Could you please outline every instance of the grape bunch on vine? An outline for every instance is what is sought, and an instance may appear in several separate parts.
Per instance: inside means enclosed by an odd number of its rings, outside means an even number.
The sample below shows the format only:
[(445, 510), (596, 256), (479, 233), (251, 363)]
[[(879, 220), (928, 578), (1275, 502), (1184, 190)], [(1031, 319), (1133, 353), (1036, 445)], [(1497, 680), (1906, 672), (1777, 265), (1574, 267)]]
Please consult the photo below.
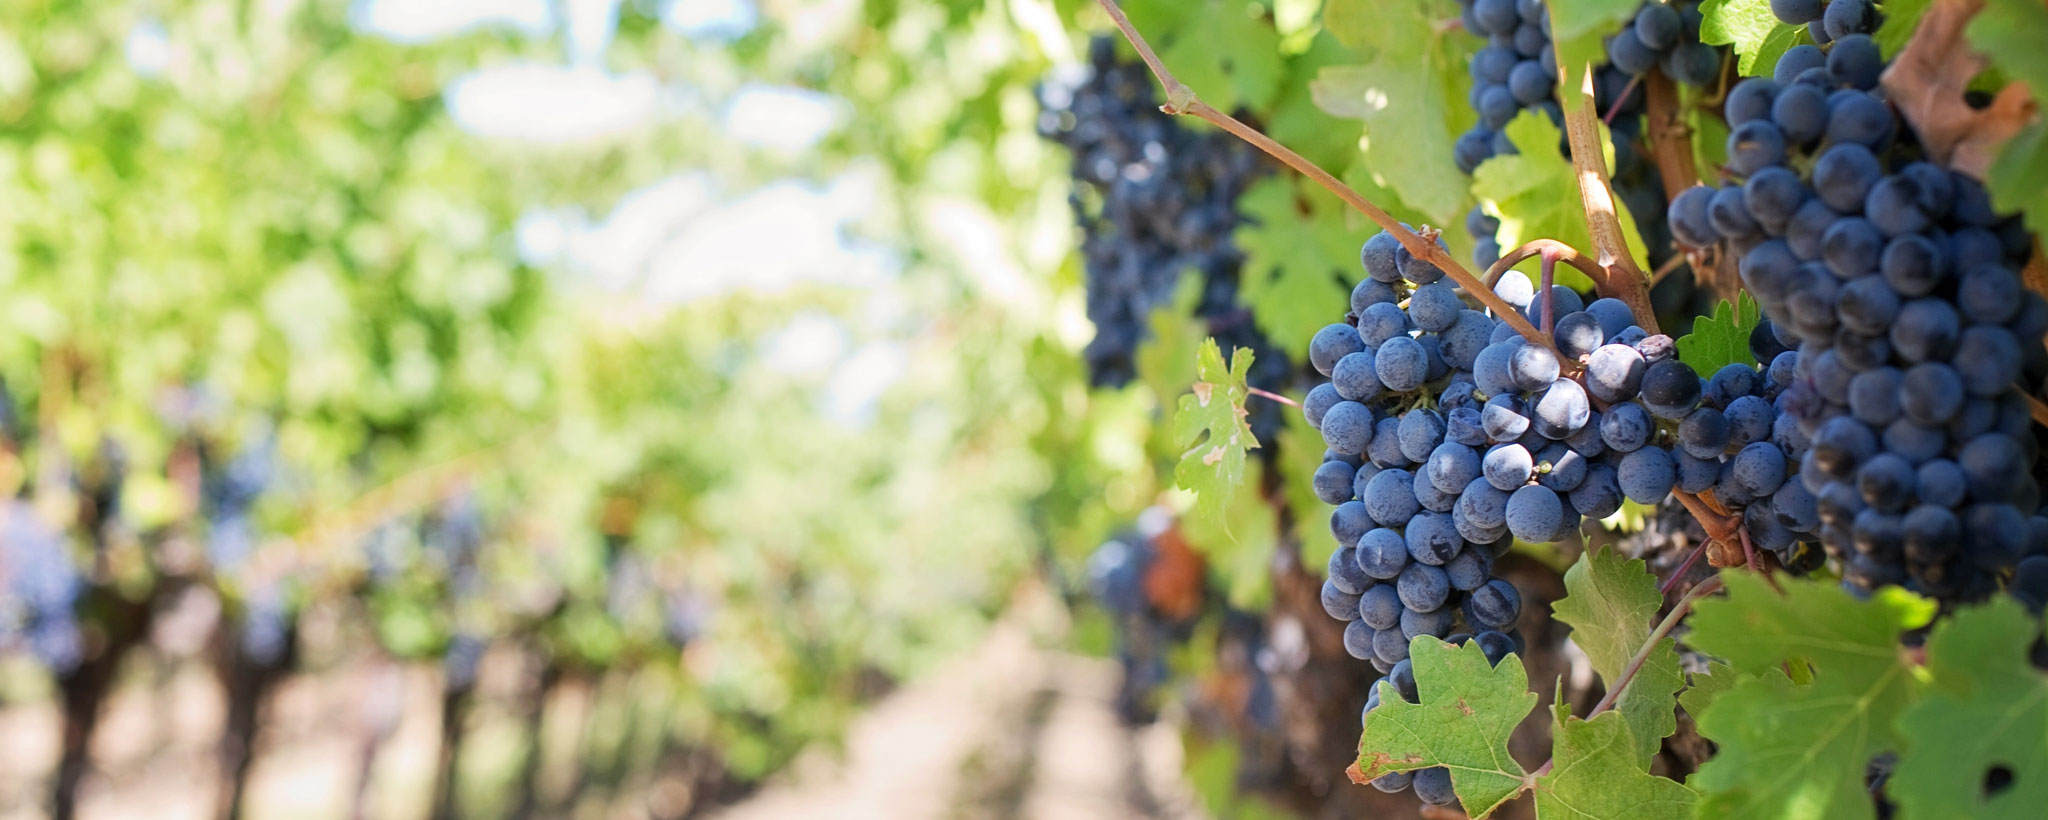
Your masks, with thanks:
[[(1324, 229), (1287, 228), (1306, 246), (1245, 256), (1241, 293), (1259, 328), (1301, 356), (1288, 381), (1250, 380), (1262, 352), (1207, 342), (1173, 422), (1194, 515), (1230, 522), (1252, 478), (1275, 466), (1294, 539), (1275, 547), (1320, 570), (1319, 609), (1341, 627), (1341, 649), (1368, 668), (1355, 758), (1325, 761), (1383, 792), (1411, 792), (1431, 811), (1551, 817), (2026, 817), (2048, 793), (2048, 655), (2040, 620), (2048, 592), (2048, 510), (2042, 502), (2048, 312), (2037, 232), (2048, 220), (2039, 182), (2048, 166), (2026, 81), (2044, 79), (2026, 41), (2048, 35), (2048, 11), (2027, 2), (1589, 2), (1327, 3), (1320, 22), (1366, 61), (1315, 64), (1307, 82), (1321, 113), (1365, 121), (1358, 145), (1332, 147), (1253, 94), (1243, 62), (1206, 63), (1176, 28), (1160, 52), (1116, 2), (1100, 3), (1131, 47), (1119, 77), (1143, 65), (1162, 86), (1163, 113), (1198, 119), (1259, 149), (1309, 182), (1278, 209), (1247, 192), (1253, 240), (1279, 229), (1271, 214), (1322, 221)], [(1564, 681), (1531, 680), (1538, 630), (1555, 621), (1595, 682), (1575, 705)], [(1518, 555), (1563, 566), (1563, 593), (1538, 600), (1499, 571)], [(1245, 424), (1248, 412), (1274, 402), (1298, 408), (1304, 427), (1272, 436)], [(1667, 761), (1685, 735), (1693, 750), (1681, 771)], [(1445, 214), (1462, 214), (1462, 238), (1440, 228)], [(1713, 311), (1695, 309), (1690, 292), (1719, 298)], [(1358, 215), (1315, 204), (1328, 194)]]

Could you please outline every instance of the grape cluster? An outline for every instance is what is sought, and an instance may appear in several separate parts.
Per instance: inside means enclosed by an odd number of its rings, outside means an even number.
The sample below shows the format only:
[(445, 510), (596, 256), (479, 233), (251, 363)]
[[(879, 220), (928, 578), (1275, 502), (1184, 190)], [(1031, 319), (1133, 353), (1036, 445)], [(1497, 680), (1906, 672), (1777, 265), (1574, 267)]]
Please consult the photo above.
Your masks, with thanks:
[(1678, 0), (1678, 2), (1646, 2), (1626, 26), (1606, 42), (1606, 52), (1611, 65), (1628, 75), (1640, 75), (1658, 67), (1675, 81), (1698, 87), (1714, 82), (1720, 70), (1721, 56), (1717, 49), (1700, 41), (1701, 14), (1696, 0)]
[(1479, 115), (1479, 123), (1456, 140), (1453, 153), (1459, 168), (1469, 174), (1489, 157), (1518, 153), (1503, 131), (1524, 108), (1544, 111), (1554, 123), (1562, 122), (1562, 111), (1554, 97), (1558, 73), (1546, 7), (1542, 0), (1459, 0), (1465, 30), (1489, 42), (1476, 53), (1467, 67), (1473, 83), (1468, 102)]
[(1730, 182), (1719, 187), (1694, 187), (1672, 201), (1667, 215), (1675, 236), (1695, 248), (1719, 244), (1738, 259), (1740, 278), (1772, 322), (1772, 336), (1795, 357), (1781, 405), (1811, 446), (1803, 453), (1799, 482), (1816, 500), (1813, 522), (1828, 554), (1840, 561), (1844, 579), (1860, 589), (1896, 583), (1945, 601), (1976, 600), (1996, 589), (1999, 576), (2030, 552), (2048, 551), (2048, 516), (2040, 515), (2040, 480), (2031, 474), (2038, 448), (2021, 385), (2038, 385), (2048, 366), (2041, 340), (2048, 329), (2048, 304), (2022, 286), (2017, 272), (2031, 250), (2031, 239), (2017, 219), (1997, 215), (1978, 181), (1928, 162), (1877, 86), (1885, 64), (1870, 35), (1878, 15), (1864, 0), (1834, 0), (1830, 3), (1773, 2), (1782, 20), (1808, 23), (1828, 46), (1797, 45), (1782, 57), (1771, 78), (1749, 78), (1731, 89), (1726, 104)]
[(0, 508), (0, 592), (0, 650), (23, 649), (44, 666), (60, 674), (74, 670), (83, 658), (82, 634), (74, 611), (85, 584), (61, 534), (46, 524), (28, 503), (12, 500)]
[[(1478, 641), (1492, 661), (1519, 650), (1520, 595), (1510, 583), (1492, 576), (1493, 560), (1512, 543), (1507, 525), (1499, 520), (1482, 527), (1471, 511), (1458, 510), (1468, 484), (1483, 481), (1478, 451), (1468, 444), (1482, 441), (1476, 410), (1467, 402), (1459, 414), (1442, 397), (1470, 391), (1469, 372), (1496, 335), (1497, 320), (1471, 307), (1438, 267), (1412, 255), (1389, 234), (1378, 233), (1365, 243), (1360, 254), (1368, 276), (1354, 289), (1346, 321), (1325, 326), (1311, 341), (1310, 362), (1329, 379), (1312, 388), (1302, 408), (1309, 422), (1320, 430), (1328, 449), (1311, 482), (1319, 498), (1336, 506), (1330, 524), (1340, 547), (1331, 557), (1321, 600), (1330, 616), (1347, 622), (1344, 645), (1353, 656), (1372, 662), (1405, 697), (1414, 698), (1410, 642), (1416, 636)], [(1423, 800), (1440, 805), (1452, 799), (1447, 771), (1431, 770), (1375, 780), (1381, 789), (1395, 792), (1413, 783)], [(1379, 703), (1377, 690), (1368, 701), (1368, 711)], [(1453, 635), (1461, 619), (1467, 632)]]
[(1099, 36), (1091, 43), (1088, 69), (1075, 79), (1053, 78), (1039, 87), (1039, 134), (1070, 149), (1076, 193), (1070, 201), (1083, 232), (1086, 309), (1097, 333), (1083, 352), (1093, 382), (1099, 386), (1122, 386), (1135, 375), (1135, 352), (1147, 332), (1149, 312), (1168, 303), (1184, 270), (1199, 270), (1207, 283), (1198, 313), (1213, 320), (1211, 330), (1227, 348), (1232, 344), (1258, 350), (1254, 375), (1279, 380), (1289, 371), (1287, 365), (1251, 327), (1248, 313), (1236, 304), (1237, 275), (1244, 257), (1230, 237), (1241, 220), (1235, 204), (1240, 195), (1264, 170), (1256, 149), (1223, 132), (1185, 129), (1158, 108), (1153, 81), (1141, 62), (1120, 60), (1113, 39)]

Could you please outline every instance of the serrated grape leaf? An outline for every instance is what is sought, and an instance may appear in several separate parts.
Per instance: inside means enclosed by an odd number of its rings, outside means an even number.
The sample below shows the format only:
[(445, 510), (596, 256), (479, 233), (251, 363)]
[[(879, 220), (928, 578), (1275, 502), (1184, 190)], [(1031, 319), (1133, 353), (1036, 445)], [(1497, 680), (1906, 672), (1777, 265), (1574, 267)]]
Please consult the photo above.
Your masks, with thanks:
[(1226, 368), (1219, 346), (1212, 337), (1203, 341), (1196, 358), (1196, 380), (1186, 395), (1181, 396), (1174, 420), (1174, 440), (1183, 453), (1174, 473), (1177, 486), (1196, 493), (1195, 517), (1222, 527), (1227, 501), (1235, 496), (1234, 490), (1245, 482), (1247, 451), (1260, 446), (1248, 425), (1245, 404), (1248, 397), (1247, 378), (1254, 354), (1249, 348), (1237, 348)]
[(1688, 713), (1696, 717), (1707, 709), (1716, 698), (1734, 685), (1740, 678), (1740, 674), (1731, 669), (1728, 665), (1719, 661), (1708, 661), (1708, 672), (1689, 674), (1689, 687), (1678, 696), (1679, 703)]
[(1738, 293), (1738, 306), (1733, 308), (1725, 299), (1719, 303), (1711, 317), (1701, 317), (1694, 322), (1692, 332), (1677, 339), (1676, 346), (1681, 360), (1699, 374), (1709, 376), (1726, 365), (1735, 363), (1754, 364), (1748, 343), (1749, 336), (1760, 321), (1760, 308), (1746, 290)]
[(1551, 0), (1548, 5), (1551, 22), (1551, 35), (1557, 65), (1576, 71), (1578, 67), (1589, 64), (1598, 65), (1607, 62), (1603, 41), (1631, 20), (1643, 4), (1629, 0)]
[(1270, 105), (1279, 89), (1285, 66), (1279, 51), (1280, 33), (1262, 20), (1250, 19), (1238, 12), (1242, 6), (1221, 0), (1133, 0), (1120, 4), (1137, 30), (1144, 33), (1175, 77), (1209, 105), (1228, 114), (1243, 106), (1260, 112)]
[(1349, 278), (1343, 273), (1359, 269), (1358, 250), (1363, 239), (1346, 231), (1341, 202), (1321, 189), (1304, 190), (1292, 175), (1274, 175), (1254, 184), (1239, 198), (1239, 208), (1248, 219), (1237, 228), (1236, 241), (1245, 252), (1240, 298), (1251, 307), (1257, 326), (1282, 350), (1305, 351), (1314, 333), (1344, 313), (1348, 306)]
[[(1495, 156), (1481, 165), (1474, 174), (1473, 192), (1501, 222), (1498, 235), (1502, 249), (1509, 249), (1536, 238), (1552, 238), (1591, 254), (1593, 245), (1579, 195), (1578, 178), (1570, 160), (1558, 151), (1562, 132), (1540, 113), (1525, 110), (1506, 126), (1506, 134), (1519, 150), (1517, 154)], [(1644, 247), (1625, 204), (1617, 199), (1615, 205), (1630, 254), (1640, 265), (1644, 257)], [(1562, 264), (1556, 270), (1556, 282), (1581, 291), (1591, 289), (1590, 279)], [(1603, 127), (1602, 147), (1611, 152), (1611, 144)], [(1532, 269), (1540, 263), (1533, 259), (1523, 265)]]
[(1676, 781), (1650, 774), (1635, 757), (1631, 729), (1621, 714), (1610, 711), (1585, 721), (1570, 715), (1569, 707), (1559, 703), (1555, 710), (1552, 770), (1535, 783), (1536, 816), (1541, 820), (1580, 818), (1587, 820), (1684, 820), (1691, 817), (1699, 795)]
[[(1605, 682), (1615, 682), (1657, 625), (1663, 598), (1643, 560), (1624, 558), (1611, 548), (1586, 551), (1564, 575), (1567, 596), (1553, 604), (1554, 617), (1572, 626), (1572, 639), (1586, 654), (1593, 667)], [(1662, 637), (1639, 671), (1629, 682), (1614, 707), (1628, 726), (1637, 764), (1645, 769), (1665, 737), (1676, 731), (1676, 693), (1685, 685), (1673, 640)]]
[(1490, 666), (1476, 641), (1457, 646), (1422, 635), (1410, 643), (1420, 703), (1405, 703), (1388, 684), (1381, 693), (1381, 705), (1366, 716), (1354, 781), (1364, 782), (1385, 773), (1442, 766), (1450, 770), (1454, 790), (1468, 815), (1481, 818), (1529, 785), (1528, 773), (1508, 754), (1507, 743), (1514, 728), (1533, 709), (1538, 696), (1528, 689), (1526, 674), (1519, 657), (1510, 654), (1497, 666)]
[[(1783, 594), (1774, 591), (1759, 577), (1745, 573), (1725, 573), (1728, 595), (1699, 602), (1690, 620), (1689, 645), (1726, 660), (1734, 670), (1751, 675), (1717, 697), (1696, 717), (1701, 734), (1720, 745), (1717, 755), (1696, 772), (1690, 783), (1704, 794), (1700, 817), (1870, 818), (1874, 812), (1863, 782), (1867, 764), (1875, 754), (1899, 747), (1895, 721), (1920, 686), (1913, 665), (1899, 645), (1899, 633), (1926, 623), (1935, 610), (1932, 603), (1896, 589), (1885, 589), (1860, 602), (1833, 583), (1782, 578)], [(1813, 682), (1799, 686), (1775, 670), (1794, 658), (1812, 663)]]
[(1886, 0), (1883, 4), (1883, 20), (1878, 31), (1873, 35), (1884, 57), (1890, 58), (1903, 48), (1931, 4), (1933, 0)]
[[(2048, 89), (2048, 50), (2040, 47), (2048, 38), (2048, 7), (2029, 0), (1990, 0), (1967, 26), (1966, 33), (1971, 45), (1988, 59), (1992, 67), (2015, 82), (2036, 90)], [(2037, 233), (2048, 232), (2048, 123), (2037, 121), (2023, 129), (2000, 148), (1983, 179), (1999, 210), (2022, 212), (2029, 228)]]
[[(1898, 724), (1906, 743), (1886, 790), (1907, 817), (1934, 817), (1965, 814), (1973, 818), (2039, 818), (2048, 802), (2048, 678), (2028, 663), (2028, 647), (2043, 625), (2008, 597), (1962, 611), (1936, 627), (1927, 644), (1927, 668), (1932, 686), (1922, 700), (1901, 714)], [(2003, 765), (2012, 773), (2011, 786), (1985, 800), (1981, 794), (1989, 769)]]
[(1452, 150), (1464, 105), (1465, 59), (1473, 40), (1459, 32), (1438, 31), (1435, 24), (1447, 13), (1444, 6), (1430, 0), (1328, 0), (1323, 23), (1339, 40), (1367, 57), (1363, 64), (1325, 67), (1310, 86), (1316, 106), (1332, 115), (1365, 121), (1364, 159), (1408, 205), (1430, 216), (1436, 225), (1451, 225), (1466, 205), (1465, 181), (1454, 161)]
[(1300, 547), (1302, 563), (1313, 570), (1327, 566), (1330, 555), (1340, 547), (1327, 523), (1331, 508), (1314, 494), (1312, 476), (1321, 463), (1325, 445), (1319, 432), (1307, 422), (1301, 413), (1290, 408), (1286, 416), (1286, 424), (1279, 434), (1284, 490), (1288, 505), (1293, 512), (1292, 521)]
[(1701, 42), (1718, 45), (1732, 45), (1738, 56), (1737, 70), (1744, 76), (1755, 76), (1769, 73), (1780, 56), (1800, 39), (1804, 26), (1792, 26), (1779, 21), (1771, 11), (1769, 0), (1704, 0), (1699, 7), (1702, 17), (1700, 36)]

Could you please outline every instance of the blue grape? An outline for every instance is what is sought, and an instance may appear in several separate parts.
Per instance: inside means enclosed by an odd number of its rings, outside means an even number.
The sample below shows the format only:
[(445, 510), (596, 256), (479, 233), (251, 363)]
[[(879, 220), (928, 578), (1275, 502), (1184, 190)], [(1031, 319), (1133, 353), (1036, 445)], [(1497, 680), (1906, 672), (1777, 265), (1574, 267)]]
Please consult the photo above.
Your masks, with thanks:
[(1628, 453), (1616, 467), (1616, 480), (1626, 498), (1639, 504), (1656, 504), (1669, 494), (1676, 480), (1676, 468), (1668, 454), (1660, 448), (1644, 447)]
[(1348, 621), (1358, 618), (1359, 595), (1345, 592), (1333, 582), (1326, 581), (1321, 590), (1321, 603), (1327, 614), (1334, 619)]
[(1375, 475), (1361, 498), (1372, 520), (1384, 527), (1402, 527), (1420, 511), (1420, 504), (1415, 495), (1413, 487), (1413, 477), (1409, 470), (1394, 468), (1384, 470)]
[(1522, 540), (1534, 542), (1546, 542), (1552, 540), (1562, 523), (1564, 516), (1562, 505), (1554, 491), (1539, 485), (1528, 485), (1515, 490), (1510, 496), (1506, 510), (1506, 519), (1509, 531)]
[(1397, 629), (1404, 609), (1395, 586), (1390, 584), (1379, 584), (1365, 590), (1360, 600), (1359, 609), (1359, 619), (1375, 630)]
[(1327, 447), (1340, 453), (1362, 453), (1371, 442), (1375, 433), (1373, 411), (1361, 403), (1343, 400), (1324, 413), (1320, 429)]
[(1467, 613), (1475, 621), (1474, 626), (1500, 630), (1511, 629), (1520, 613), (1521, 597), (1511, 583), (1501, 579), (1494, 579), (1472, 592), (1468, 600)]
[(1326, 461), (1318, 467), (1313, 477), (1312, 486), (1317, 497), (1328, 504), (1340, 504), (1351, 499), (1353, 490), (1352, 483), (1355, 476), (1355, 469), (1341, 461)]
[(1411, 563), (1400, 575), (1396, 582), (1397, 592), (1403, 605), (1409, 609), (1426, 611), (1441, 608), (1448, 598), (1451, 589), (1445, 574), (1439, 567), (1418, 563)]
[(1341, 398), (1356, 402), (1370, 402), (1381, 393), (1383, 385), (1377, 372), (1375, 363), (1376, 353), (1369, 351), (1345, 355), (1332, 370), (1330, 383)]

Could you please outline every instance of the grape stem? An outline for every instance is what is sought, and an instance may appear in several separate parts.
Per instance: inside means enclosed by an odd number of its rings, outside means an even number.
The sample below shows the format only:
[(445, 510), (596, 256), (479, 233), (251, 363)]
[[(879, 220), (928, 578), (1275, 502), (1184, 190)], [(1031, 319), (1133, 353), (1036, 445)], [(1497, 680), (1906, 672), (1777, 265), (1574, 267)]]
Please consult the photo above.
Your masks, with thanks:
[(1539, 299), (1541, 299), (1541, 329), (1547, 335), (1554, 334), (1555, 326), (1555, 301), (1553, 288), (1555, 283), (1555, 268), (1558, 256), (1553, 252), (1546, 251), (1541, 254)]
[[(1603, 698), (1588, 712), (1585, 719), (1589, 720), (1614, 707), (1630, 682), (1639, 673), (1661, 641), (1673, 631), (1699, 599), (1720, 590), (1725, 584), (1717, 574), (1692, 587), (1673, 606), (1671, 610), (1650, 633), (1647, 639), (1617, 677), (1609, 683)], [(1525, 787), (1533, 787), (1534, 782), (1553, 770), (1554, 758), (1530, 774), (1525, 782)]]
[(1580, 80), (1576, 103), (1563, 106), (1568, 144), (1578, 184), (1582, 208), (1592, 241), (1596, 265), (1606, 271), (1609, 290), (1629, 308), (1638, 325), (1652, 335), (1661, 333), (1649, 301), (1646, 276), (1636, 265), (1625, 241), (1608, 175), (1595, 108), (1592, 84), (1592, 67), (1588, 63), (1578, 73)]
[(1394, 237), (1413, 257), (1433, 264), (1531, 342), (1557, 353), (1556, 345), (1502, 298), (1492, 292), (1434, 241), (1437, 232), (1425, 226), (1421, 232), (1411, 229), (1309, 160), (1257, 130), (1201, 101), (1162, 64), (1141, 34), (1137, 32), (1115, 0), (1097, 1), (1138, 53), (1165, 90), (1168, 103), (1160, 108), (1166, 114), (1196, 116), (1255, 146), (1325, 188)]
[[(1600, 118), (1603, 124), (1611, 124), (1621, 108), (1644, 80), (1646, 74), (1639, 74), (1633, 76), (1610, 106), (1607, 112)], [(1653, 72), (1657, 70), (1653, 68)]]
[(1302, 407), (1297, 401), (1282, 395), (1253, 386), (1247, 385), (1247, 391), (1249, 395), (1257, 396), (1292, 407), (1299, 408)]
[(1661, 584), (1659, 590), (1660, 598), (1668, 596), (1671, 590), (1682, 580), (1685, 573), (1691, 569), (1705, 552), (1708, 545), (1712, 541), (1703, 541), (1700, 545), (1694, 548), (1687, 557)]

